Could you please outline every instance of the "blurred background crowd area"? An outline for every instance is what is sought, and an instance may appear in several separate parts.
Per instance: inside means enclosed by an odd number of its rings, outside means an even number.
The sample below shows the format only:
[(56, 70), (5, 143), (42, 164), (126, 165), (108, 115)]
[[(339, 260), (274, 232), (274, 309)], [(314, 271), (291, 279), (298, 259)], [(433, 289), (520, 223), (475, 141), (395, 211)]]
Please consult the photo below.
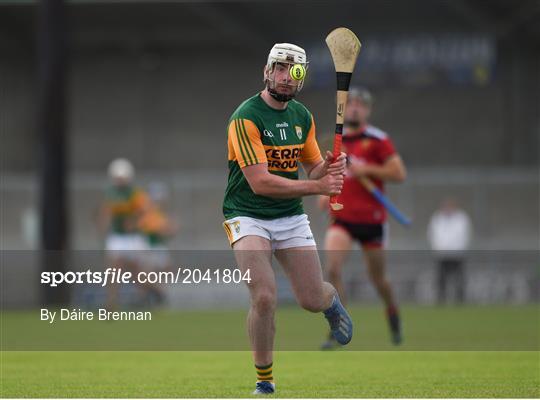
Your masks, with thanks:
[[(107, 183), (106, 167), (113, 158), (126, 157), (136, 166), (136, 181), (143, 187), (154, 181), (164, 182), (169, 192), (168, 208), (179, 224), (179, 234), (170, 241), (170, 249), (228, 249), (222, 226), (221, 204), (227, 176), (226, 127), (228, 118), (238, 104), (262, 88), (262, 71), (269, 50), (275, 42), (291, 42), (306, 48), (310, 64), (306, 84), (299, 98), (315, 115), (321, 147), (328, 148), (334, 125), (336, 76), (323, 38), (336, 26), (347, 26), (359, 36), (363, 45), (352, 83), (370, 88), (375, 99), (372, 123), (390, 134), (410, 171), (405, 184), (388, 186), (389, 197), (415, 222), (408, 230), (391, 222), (389, 249), (420, 250), (429, 248), (427, 233), (430, 218), (443, 200), (452, 196), (469, 215), (473, 228), (471, 249), (483, 250), (537, 250), (539, 245), (539, 194), (540, 14), (538, 1), (491, 0), (319, 1), (85, 1), (66, 2), (66, 128), (68, 163), (69, 247), (76, 249), (101, 249), (102, 241), (94, 220)], [(0, 92), (2, 249), (38, 249), (41, 138), (36, 121), (38, 102), (36, 94), (38, 57), (38, 2), (22, 1), (0, 1)], [(317, 239), (321, 243), (328, 217), (317, 209), (314, 198), (304, 200)]]

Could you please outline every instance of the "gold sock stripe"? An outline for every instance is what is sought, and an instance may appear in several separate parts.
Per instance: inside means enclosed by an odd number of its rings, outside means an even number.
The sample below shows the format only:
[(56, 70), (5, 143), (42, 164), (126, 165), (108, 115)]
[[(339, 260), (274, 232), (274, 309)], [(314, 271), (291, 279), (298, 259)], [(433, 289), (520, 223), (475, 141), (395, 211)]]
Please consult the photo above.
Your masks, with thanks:
[(267, 372), (272, 371), (272, 369), (273, 365), (271, 364), (267, 366), (260, 366), (262, 367), (256, 366), (255, 365), (255, 369), (259, 372)]
[(263, 375), (267, 375), (272, 373), (272, 368), (270, 368), (265, 370), (259, 369), (256, 370), (258, 374)]

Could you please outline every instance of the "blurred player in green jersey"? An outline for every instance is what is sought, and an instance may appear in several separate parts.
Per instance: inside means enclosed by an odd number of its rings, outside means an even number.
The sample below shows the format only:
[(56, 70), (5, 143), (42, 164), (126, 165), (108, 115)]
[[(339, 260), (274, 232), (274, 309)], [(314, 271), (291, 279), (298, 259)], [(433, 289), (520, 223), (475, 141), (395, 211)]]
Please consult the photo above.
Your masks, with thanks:
[[(138, 228), (138, 221), (149, 204), (148, 196), (145, 191), (134, 185), (134, 167), (128, 160), (121, 158), (112, 161), (109, 166), (108, 173), (111, 183), (105, 193), (105, 199), (101, 208), (100, 221), (101, 230), (106, 234), (105, 243), (105, 248), (107, 256), (107, 267), (112, 267), (128, 269), (135, 272), (139, 271), (143, 261), (144, 250), (147, 248), (145, 239)], [(108, 292), (106, 308), (111, 309), (116, 309), (118, 300), (118, 284), (111, 284), (107, 286)]]

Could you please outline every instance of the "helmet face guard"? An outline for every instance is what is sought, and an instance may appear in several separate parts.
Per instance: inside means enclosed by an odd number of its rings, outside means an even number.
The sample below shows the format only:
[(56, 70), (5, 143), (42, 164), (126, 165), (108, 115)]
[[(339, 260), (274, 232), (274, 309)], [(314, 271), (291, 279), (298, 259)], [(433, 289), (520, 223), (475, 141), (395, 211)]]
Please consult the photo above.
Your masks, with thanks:
[[(307, 72), (308, 66), (305, 51), (301, 48), (295, 45), (287, 43), (279, 43), (274, 45), (270, 52), (264, 72), (264, 83), (270, 95), (276, 100), (280, 102), (287, 102), (294, 98), (298, 92), (302, 89), (304, 82), (305, 76), (299, 80), (294, 80), (290, 74), (291, 68), (296, 64), (301, 64)], [(288, 79), (284, 82), (276, 82), (275, 76), (278, 65), (287, 68), (286, 75)], [(290, 93), (284, 94), (277, 91), (277, 85), (282, 85), (289, 86), (295, 89)]]
[[(291, 68), (296, 64), (290, 63), (284, 63), (279, 61), (275, 61), (272, 65), (265, 68), (265, 75), (264, 80), (269, 93), (272, 97), (278, 101), (283, 102), (287, 102), (294, 98), (297, 94), (302, 89), (304, 82), (304, 78), (300, 80), (294, 80), (290, 75)], [(283, 82), (276, 82), (275, 76), (276, 72), (276, 68), (277, 64), (278, 64), (287, 68), (287, 81)], [(285, 94), (277, 92), (277, 85), (284, 85), (294, 89), (291, 93)], [(306, 64), (303, 68), (307, 68)]]

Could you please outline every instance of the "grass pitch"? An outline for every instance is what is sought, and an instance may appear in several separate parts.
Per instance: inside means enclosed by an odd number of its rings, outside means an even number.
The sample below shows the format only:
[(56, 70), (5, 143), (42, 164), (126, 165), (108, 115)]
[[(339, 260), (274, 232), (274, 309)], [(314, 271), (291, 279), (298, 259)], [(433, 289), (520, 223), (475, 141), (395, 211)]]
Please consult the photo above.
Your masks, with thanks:
[[(278, 391), (276, 397), (521, 397), (540, 397), (539, 352), (277, 352), (274, 363), (274, 374)], [(2, 397), (50, 397), (59, 398), (74, 397), (157, 398), (180, 397), (250, 397), (255, 378), (250, 352), (3, 352)]]
[[(350, 307), (356, 326), (352, 346), (333, 352), (314, 351), (322, 340), (327, 327), (320, 315), (311, 314), (294, 307), (279, 310), (277, 316), (277, 346), (288, 351), (277, 351), (274, 361), (274, 374), (278, 391), (276, 397), (540, 397), (539, 315), (537, 306), (521, 307), (403, 307), (405, 343), (398, 351), (388, 343), (388, 334), (381, 307)], [(166, 397), (250, 397), (254, 386), (255, 374), (245, 332), (245, 311), (180, 312), (158, 311), (151, 322), (136, 323), (70, 322), (53, 326), (39, 321), (38, 311), (2, 312), (1, 397), (111, 397), (115, 398)], [(60, 351), (62, 343), (65, 349), (136, 348), (150, 351)], [(15, 351), (41, 348), (55, 351)], [(220, 336), (221, 342), (212, 347), (210, 343)], [(110, 340), (109, 346), (104, 346), (103, 340)], [(189, 349), (201, 351), (171, 351)]]

